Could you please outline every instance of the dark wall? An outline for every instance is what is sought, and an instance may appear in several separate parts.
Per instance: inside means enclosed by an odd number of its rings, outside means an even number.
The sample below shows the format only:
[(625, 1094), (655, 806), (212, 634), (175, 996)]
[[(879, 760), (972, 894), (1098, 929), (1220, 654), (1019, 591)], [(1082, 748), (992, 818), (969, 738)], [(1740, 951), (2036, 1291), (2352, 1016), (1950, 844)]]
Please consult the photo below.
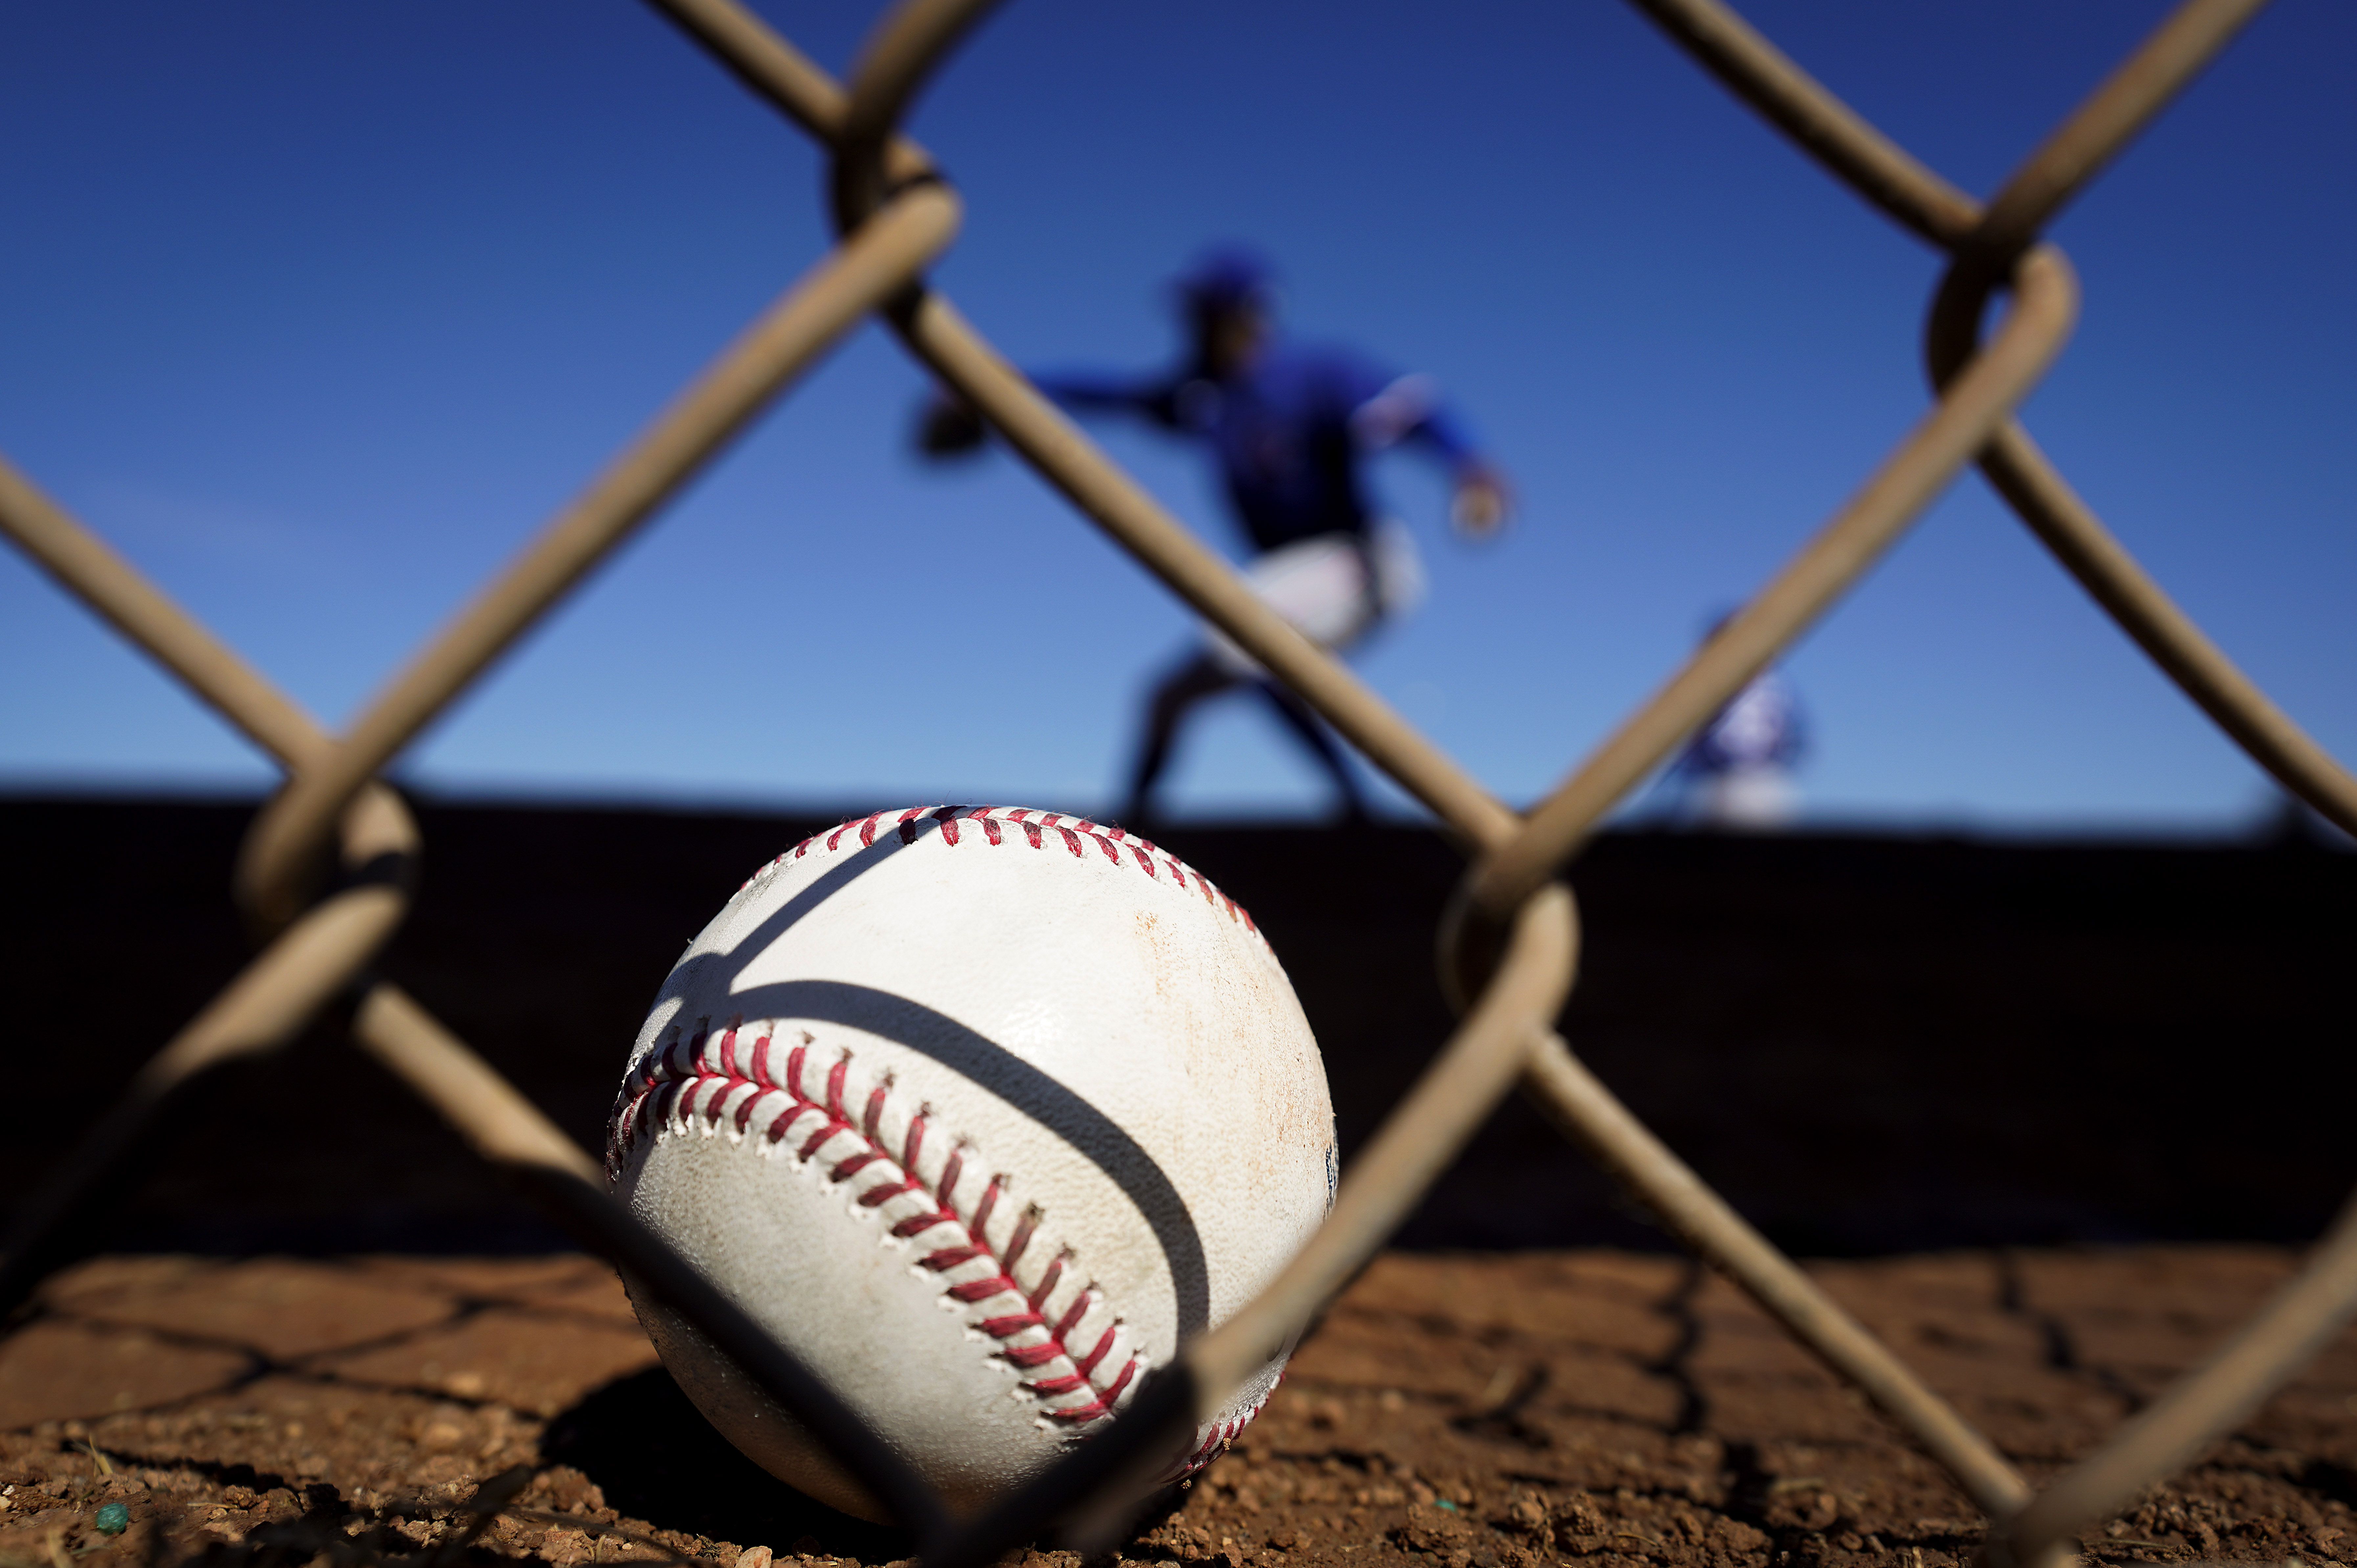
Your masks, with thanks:
[[(2342, 969), (2357, 931), (2357, 857), (2316, 849), (2039, 845), (1836, 835), (1757, 839), (1654, 833), (1607, 836), (1573, 870), (1588, 944), (1566, 1028), (1574, 1046), (1676, 1148), (1780, 1241), (1813, 1252), (2151, 1237), (2298, 1238), (2317, 1230), (2357, 1177), (2351, 1025)], [(426, 871), (420, 905), (382, 966), (593, 1148), (626, 1047), (669, 962), (751, 869), (823, 822), (786, 818), (424, 805)], [(164, 801), (19, 799), (0, 802), (0, 872), (10, 893), (0, 948), (11, 1106), (0, 1187), (11, 1209), (146, 1057), (232, 973), (245, 953), (224, 889), (250, 807)], [(392, 1082), (322, 1030), (290, 1057), (235, 1085), (168, 1159), (109, 1242), (231, 1248), (502, 1247), (553, 1240)], [(1363, 1139), (1449, 1027), (1432, 976), (1432, 931), (1460, 863), (1433, 834), (1408, 829), (1320, 832), (1287, 827), (1173, 831), (1168, 843), (1251, 907), (1287, 966), (1327, 1054), (1347, 1150)], [(1516, 1103), (1499, 1113), (1408, 1228), (1414, 1244), (1652, 1243), (1653, 1239), (1559, 1138)]]

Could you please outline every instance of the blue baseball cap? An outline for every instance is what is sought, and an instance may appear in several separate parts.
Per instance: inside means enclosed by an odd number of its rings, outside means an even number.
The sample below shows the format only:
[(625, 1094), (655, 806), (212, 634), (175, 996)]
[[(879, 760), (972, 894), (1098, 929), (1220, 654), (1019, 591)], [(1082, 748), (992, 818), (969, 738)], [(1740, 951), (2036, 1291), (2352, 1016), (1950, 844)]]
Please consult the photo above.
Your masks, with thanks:
[(1183, 304), (1199, 313), (1247, 307), (1265, 310), (1271, 303), (1275, 272), (1263, 255), (1243, 246), (1220, 246), (1206, 251), (1173, 281), (1173, 288)]

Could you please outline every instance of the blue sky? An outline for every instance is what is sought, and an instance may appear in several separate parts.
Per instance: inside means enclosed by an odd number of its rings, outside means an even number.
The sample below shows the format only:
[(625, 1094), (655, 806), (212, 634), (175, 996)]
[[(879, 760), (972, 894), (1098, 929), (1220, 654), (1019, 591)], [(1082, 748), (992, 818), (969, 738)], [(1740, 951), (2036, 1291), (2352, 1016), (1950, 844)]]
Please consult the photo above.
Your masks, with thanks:
[[(925, 99), (914, 124), (968, 198), (967, 229), (936, 278), (1018, 361), (1148, 366), (1172, 350), (1162, 282), (1206, 241), (1249, 239), (1281, 263), (1291, 326), (1437, 375), (1522, 491), (1517, 527), (1487, 551), (1445, 538), (1437, 479), (1403, 456), (1381, 483), (1426, 543), (1433, 600), (1361, 660), (1367, 678), (1509, 800), (1535, 797), (1667, 674), (1711, 610), (1754, 589), (1850, 491), (1927, 405), (1916, 350), (1935, 258), (1835, 187), (1620, 5), (1110, 6), (1022, 0), (988, 23)], [(344, 716), (824, 243), (820, 164), (806, 145), (649, 13), (619, 0), (309, 6), (255, 0), (233, 7), (110, 4), (0, 11), (0, 449), (320, 714)], [(960, 798), (1099, 807), (1113, 794), (1143, 682), (1189, 639), (1189, 618), (1010, 459), (927, 471), (905, 452), (920, 376), (871, 328), (822, 367), (404, 759), (407, 775), (439, 790), (791, 805)], [(2026, 418), (2085, 496), (2225, 648), (2338, 756), (2357, 756), (2357, 489), (2349, 435), (2357, 409), (2357, 95), (2346, 91), (2357, 14), (2324, 0), (2285, 0), (2261, 19), (2058, 227), (2087, 291), (2082, 328)], [(2007, 828), (2235, 829), (2268, 789), (1968, 477), (1791, 659), (1818, 742), (1803, 784), (1823, 817)], [(2164, 11), (2152, 5), (1778, 3), (1746, 13), (1868, 116), (1966, 188), (1986, 193)], [(271, 774), (228, 732), (10, 552), (0, 554), (0, 786), (260, 788)], [(1318, 779), (1253, 707), (1231, 703), (1189, 735), (1174, 800), (1197, 813), (1302, 812), (1319, 804)], [(1108, 446), (1222, 547), (1232, 535), (1192, 455), (1116, 427)], [(831, 69), (849, 61), (875, 10), (770, 4), (764, 14)]]

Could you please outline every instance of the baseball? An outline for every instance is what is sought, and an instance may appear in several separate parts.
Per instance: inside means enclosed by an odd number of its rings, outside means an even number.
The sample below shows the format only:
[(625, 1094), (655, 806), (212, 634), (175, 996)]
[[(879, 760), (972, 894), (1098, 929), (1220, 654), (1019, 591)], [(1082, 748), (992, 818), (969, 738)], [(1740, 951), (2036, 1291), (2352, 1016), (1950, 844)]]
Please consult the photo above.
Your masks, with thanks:
[[(959, 1509), (976, 1506), (1038, 1473), (1125, 1405), (1149, 1370), (1256, 1295), (1308, 1238), (1330, 1205), (1338, 1168), (1331, 1108), (1319, 1052), (1284, 972), (1248, 913), (1190, 867), (1124, 831), (1035, 810), (942, 807), (877, 813), (802, 842), (756, 874), (694, 940), (666, 980), (631, 1052), (608, 1134), (608, 1179), (635, 1213), (824, 1379)], [(681, 1319), (643, 1300), (637, 1309), (665, 1364), (697, 1407), (743, 1452), (791, 1486), (847, 1513), (882, 1517), (864, 1490)], [(1278, 1380), (1289, 1345), (1169, 1465), (1169, 1480), (1199, 1467), (1254, 1415)]]

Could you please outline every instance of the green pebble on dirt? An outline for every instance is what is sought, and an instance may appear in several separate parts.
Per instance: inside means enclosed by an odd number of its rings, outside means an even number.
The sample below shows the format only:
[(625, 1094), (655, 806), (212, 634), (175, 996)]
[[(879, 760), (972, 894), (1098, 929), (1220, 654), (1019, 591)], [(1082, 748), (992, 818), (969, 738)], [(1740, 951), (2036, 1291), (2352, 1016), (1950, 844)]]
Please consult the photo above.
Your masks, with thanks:
[(130, 1520), (128, 1506), (120, 1501), (103, 1505), (96, 1513), (95, 1527), (101, 1533), (110, 1535), (120, 1534), (127, 1529)]

